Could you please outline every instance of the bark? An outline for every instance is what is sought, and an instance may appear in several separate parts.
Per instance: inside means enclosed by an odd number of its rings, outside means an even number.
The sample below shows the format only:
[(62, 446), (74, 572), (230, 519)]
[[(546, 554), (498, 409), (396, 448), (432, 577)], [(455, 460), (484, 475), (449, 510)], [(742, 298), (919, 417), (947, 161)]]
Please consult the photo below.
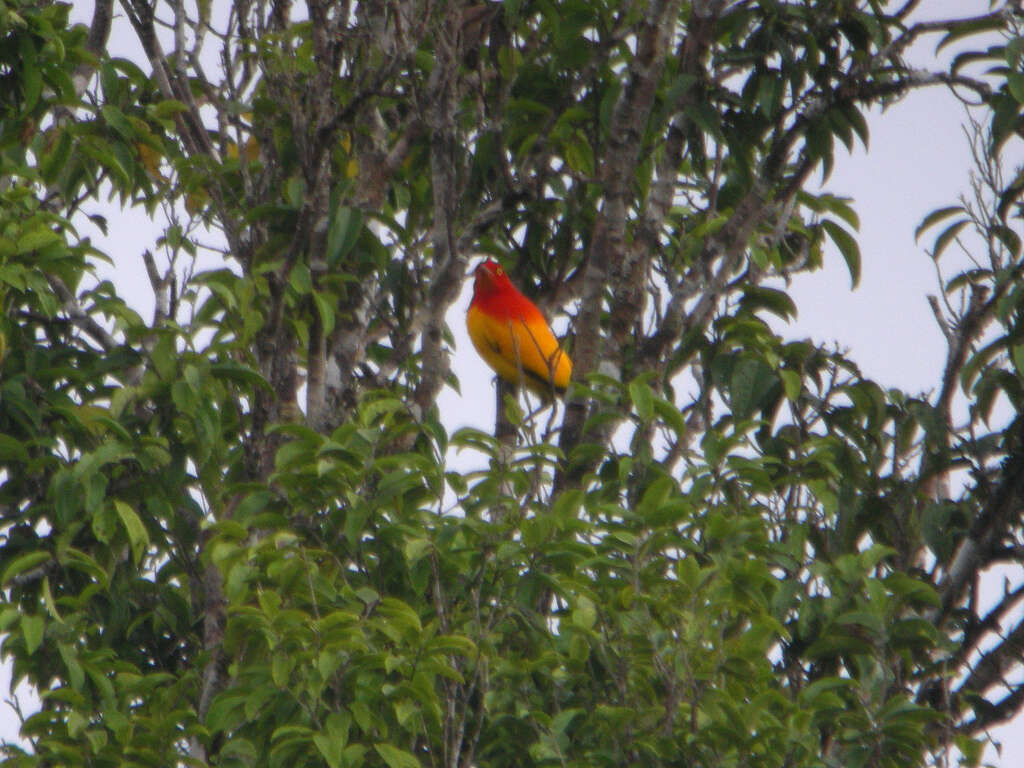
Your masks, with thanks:
[[(602, 203), (594, 228), (582, 280), (581, 308), (577, 317), (573, 377), (583, 381), (588, 374), (599, 370), (599, 363), (612, 345), (606, 345), (601, 323), (607, 288), (613, 275), (628, 275), (616, 302), (616, 340), (621, 341), (625, 331), (638, 319), (643, 307), (635, 289), (642, 278), (643, 258), (626, 259), (625, 239), (630, 188), (642, 147), (643, 132), (653, 105), (658, 82), (662, 74), (679, 13), (679, 2), (654, 2), (647, 11), (639, 36), (637, 55), (631, 60), (629, 80), (614, 111), (599, 173), (602, 190)], [(559, 445), (567, 456), (585, 439), (583, 429), (589, 410), (580, 396), (572, 396), (570, 391)], [(576, 483), (587, 467), (579, 465), (566, 475), (560, 474), (555, 488)], [(618, 374), (617, 368), (610, 364), (607, 371)]]

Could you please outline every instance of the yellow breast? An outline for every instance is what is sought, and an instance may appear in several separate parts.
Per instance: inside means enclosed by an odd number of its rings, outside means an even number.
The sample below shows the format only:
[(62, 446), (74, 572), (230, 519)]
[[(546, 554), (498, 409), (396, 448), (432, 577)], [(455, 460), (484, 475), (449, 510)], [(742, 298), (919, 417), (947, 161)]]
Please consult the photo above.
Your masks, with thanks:
[(543, 397), (552, 396), (552, 390), (563, 393), (568, 386), (572, 368), (569, 356), (561, 348), (546, 322), (526, 321), (520, 317), (507, 316), (498, 317), (473, 304), (467, 315), (467, 326), (471, 340), (480, 355), (500, 377), (512, 383), (525, 386)]

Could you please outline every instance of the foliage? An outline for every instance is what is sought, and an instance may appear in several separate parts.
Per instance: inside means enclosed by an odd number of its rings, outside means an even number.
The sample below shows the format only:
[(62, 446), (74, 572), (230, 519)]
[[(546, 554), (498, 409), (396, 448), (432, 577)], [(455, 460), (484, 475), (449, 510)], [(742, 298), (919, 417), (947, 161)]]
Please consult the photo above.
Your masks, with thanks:
[[(1012, 6), (973, 18), (917, 22), (868, 0), (823, 2), (453, 3), (120, 3), (145, 60), (120, 59), (109, 47), (113, 2), (96, 2), (90, 29), (69, 23), (69, 5), (0, 0), (0, 583), (4, 659), (43, 696), (7, 753), (11, 765), (469, 765), (910, 766), (958, 753), (978, 765), (985, 729), (1021, 710), (1024, 688), (997, 693), (1019, 655), (1021, 586), (1012, 584), (990, 610), (979, 608), (979, 578), (1000, 562), (1019, 564), (1024, 471), (1019, 418), (1000, 423), (999, 403), (1022, 410), (1020, 179), (1005, 183), (1000, 151), (1016, 139), (1024, 103), (1021, 46)], [(797, 313), (785, 281), (837, 252), (858, 281), (857, 215), (845, 198), (815, 191), (811, 174), (830, 171), (837, 146), (868, 141), (864, 109), (943, 83), (974, 94), (986, 107), (974, 199), (924, 218), (936, 260), (959, 242), (978, 263), (950, 277), (935, 308), (950, 350), (935, 396), (912, 396), (866, 379), (846, 354), (778, 335), (779, 323)], [(545, 309), (569, 315), (575, 380), (558, 418), (523, 414), (515, 397), (502, 399), (496, 436), (468, 428), (449, 435), (436, 405), (442, 387), (461, 383), (449, 368), (447, 316), (474, 251), (499, 258)], [(166, 225), (156, 251), (101, 253), (84, 233), (108, 226), (96, 203), (142, 208)], [(97, 261), (127, 264), (137, 255), (153, 288), (151, 320), (122, 286), (95, 279)], [(912, 71), (901, 58), (908, 45), (937, 33), (939, 46), (967, 44), (946, 71)], [(981, 48), (994, 31), (1007, 42)]]

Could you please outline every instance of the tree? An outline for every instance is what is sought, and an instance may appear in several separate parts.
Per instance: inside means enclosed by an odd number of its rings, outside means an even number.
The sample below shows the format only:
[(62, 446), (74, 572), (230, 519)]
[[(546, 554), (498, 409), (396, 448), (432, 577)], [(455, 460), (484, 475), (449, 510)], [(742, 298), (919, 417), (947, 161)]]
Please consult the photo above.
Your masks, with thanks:
[[(90, 28), (69, 25), (66, 4), (0, 1), (0, 302), (1, 624), (4, 656), (43, 696), (43, 708), (22, 723), (31, 750), (8, 744), (10, 765), (469, 765), (906, 766), (946, 760), (954, 748), (977, 765), (986, 728), (1021, 711), (1024, 687), (1005, 683), (1024, 635), (1018, 584), (983, 609), (978, 584), (996, 563), (1021, 563), (1023, 452), (1020, 417), (997, 421), (994, 403), (1022, 410), (1020, 180), (1003, 182), (1001, 148), (1021, 132), (1022, 66), (1015, 3), (976, 17), (912, 21), (913, 1), (888, 11), (872, 0), (438, 3), (121, 2), (119, 10), (145, 54), (138, 62), (109, 53), (113, 0), (96, 1)], [(836, 145), (868, 140), (863, 110), (931, 86), (953, 86), (986, 106), (977, 199), (927, 216), (936, 260), (973, 227), (982, 235), (977, 266), (951, 277), (934, 307), (949, 341), (948, 366), (934, 396), (911, 396), (866, 379), (843, 352), (782, 338), (765, 317), (795, 314), (785, 279), (818, 267), (835, 246), (856, 282), (860, 261), (851, 202), (813, 189), (811, 175), (831, 168)], [(448, 435), (435, 404), (442, 387), (460, 384), (448, 361), (448, 314), (475, 251), (497, 258), (543, 308), (568, 315), (575, 378), (562, 410), (525, 415), (514, 393), (500, 392), (498, 436), (467, 429)], [(86, 236), (103, 201), (144, 208), (166, 224), (155, 252), (100, 253)], [(156, 302), (153, 318), (141, 318), (118, 286), (90, 278), (98, 259), (143, 264)], [(921, 73), (903, 63), (905, 49), (932, 34), (942, 46), (968, 43), (949, 69)], [(475, 470), (450, 463), (460, 450)]]

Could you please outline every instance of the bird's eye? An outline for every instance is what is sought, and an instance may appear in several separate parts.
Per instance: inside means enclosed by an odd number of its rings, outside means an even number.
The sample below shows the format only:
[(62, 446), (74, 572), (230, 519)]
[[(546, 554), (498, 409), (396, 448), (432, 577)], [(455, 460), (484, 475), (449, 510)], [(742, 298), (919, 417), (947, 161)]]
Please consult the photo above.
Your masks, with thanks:
[(496, 270), (496, 274), (500, 277), (503, 273), (503, 271), (501, 267), (498, 267)]

